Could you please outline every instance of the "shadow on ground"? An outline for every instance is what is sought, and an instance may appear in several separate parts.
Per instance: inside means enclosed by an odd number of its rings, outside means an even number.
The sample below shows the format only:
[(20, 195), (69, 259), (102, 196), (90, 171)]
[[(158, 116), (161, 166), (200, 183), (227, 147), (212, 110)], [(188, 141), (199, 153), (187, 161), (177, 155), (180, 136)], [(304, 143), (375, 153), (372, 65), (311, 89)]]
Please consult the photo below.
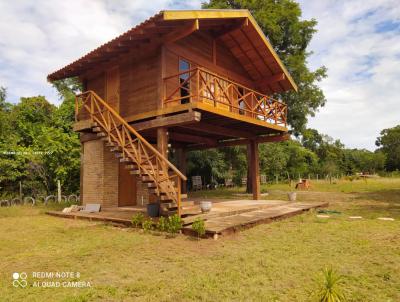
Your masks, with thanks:
[(354, 199), (354, 204), (351, 208), (351, 210), (359, 212), (359, 215), (371, 216), (380, 216), (391, 217), (399, 219), (400, 217), (400, 189), (393, 189), (391, 190), (383, 190), (371, 192), (367, 192), (357, 193)]

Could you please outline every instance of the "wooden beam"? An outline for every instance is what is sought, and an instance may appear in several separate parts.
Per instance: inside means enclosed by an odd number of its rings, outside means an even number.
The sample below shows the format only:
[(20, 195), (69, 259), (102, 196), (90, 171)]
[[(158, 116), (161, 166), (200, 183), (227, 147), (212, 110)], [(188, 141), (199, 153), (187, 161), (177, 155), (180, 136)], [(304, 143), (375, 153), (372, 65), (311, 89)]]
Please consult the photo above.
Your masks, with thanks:
[(236, 138), (252, 138), (255, 136), (254, 135), (246, 131), (232, 129), (202, 122), (201, 123), (194, 125), (185, 125), (182, 127), (195, 130), (201, 132), (218, 135), (231, 137)]
[(222, 38), (227, 35), (239, 29), (241, 29), (244, 27), (248, 26), (249, 23), (248, 18), (243, 18), (243, 20), (241, 20), (237, 23), (217, 33), (216, 39), (217, 38)]
[(260, 194), (259, 163), (259, 159), (258, 142), (255, 140), (251, 140), (248, 146), (249, 149), (250, 147), (250, 163), (247, 163), (250, 165), (251, 169), (250, 168), (251, 174), (251, 182), (253, 197), (254, 200), (259, 200), (260, 198)]
[(198, 30), (199, 30), (199, 23), (198, 19), (194, 19), (196, 20), (191, 20), (189, 26), (183, 28), (169, 33), (164, 36), (163, 41), (166, 43), (172, 43), (185, 37), (189, 35)]
[(80, 142), (82, 143), (93, 140), (96, 140), (100, 139), (97, 135), (97, 133), (80, 133)]
[[(219, 141), (216, 146), (205, 145), (201, 145), (199, 142), (195, 145), (188, 146), (188, 150), (200, 150), (204, 149), (217, 148), (228, 147), (233, 146), (246, 145), (250, 144), (251, 140), (249, 139), (236, 139), (238, 140), (233, 140)], [(255, 139), (254, 140), (259, 144), (264, 143), (268, 143), (285, 141), (290, 139), (290, 134), (286, 133), (277, 135), (260, 136)]]
[(280, 132), (287, 132), (287, 128), (284, 126), (278, 125), (274, 123), (266, 122), (262, 120), (259, 120), (255, 118), (244, 115), (243, 115), (226, 110), (218, 108), (216, 108), (212, 105), (206, 103), (198, 102), (194, 102), (193, 105), (193, 109), (197, 109), (196, 108), (217, 114), (217, 115), (227, 117), (235, 120), (244, 122), (267, 128), (273, 129)]
[(170, 139), (173, 140), (187, 142), (195, 144), (204, 144), (210, 146), (214, 146), (214, 148), (217, 144), (217, 141), (212, 139), (200, 136), (193, 135), (175, 132), (170, 132), (169, 135)]
[(277, 82), (282, 81), (286, 79), (286, 77), (284, 73), (279, 73), (263, 79), (258, 82), (258, 86), (264, 86)]
[(157, 118), (158, 119), (153, 119), (148, 121), (140, 122), (132, 124), (131, 125), (135, 130), (140, 131), (151, 129), (155, 128), (169, 126), (167, 127), (179, 126), (183, 126), (187, 124), (196, 123), (201, 120), (201, 113), (196, 111), (190, 111), (188, 112), (182, 113), (170, 116)]

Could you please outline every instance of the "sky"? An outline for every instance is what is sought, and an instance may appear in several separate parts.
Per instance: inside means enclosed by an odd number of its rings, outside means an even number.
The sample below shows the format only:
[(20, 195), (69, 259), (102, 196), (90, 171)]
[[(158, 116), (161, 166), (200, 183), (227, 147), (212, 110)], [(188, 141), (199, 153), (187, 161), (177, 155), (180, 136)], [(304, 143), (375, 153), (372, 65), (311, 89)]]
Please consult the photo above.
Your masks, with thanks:
[[(323, 90), (328, 103), (313, 117), (309, 119), (309, 126), (336, 139), (340, 139), (347, 147), (375, 150), (374, 142), (382, 129), (392, 127), (400, 123), (400, 6), (398, 0), (349, 0), (345, 1), (325, 0), (304, 0), (300, 2), (303, 13), (302, 19), (315, 18), (318, 22), (316, 33), (308, 49), (314, 53), (309, 57), (308, 64), (311, 69), (315, 69), (322, 65), (328, 68), (328, 77), (319, 84)], [(8, 92), (8, 101), (16, 103), (21, 96), (44, 95), (52, 103), (59, 104), (60, 100), (55, 90), (46, 80), (47, 75), (80, 57), (100, 45), (110, 40), (163, 9), (195, 9), (200, 8), (202, 0), (187, 1), (169, 0), (72, 0), (66, 1), (56, 0), (16, 1), (0, 1), (0, 86), (6, 87)]]

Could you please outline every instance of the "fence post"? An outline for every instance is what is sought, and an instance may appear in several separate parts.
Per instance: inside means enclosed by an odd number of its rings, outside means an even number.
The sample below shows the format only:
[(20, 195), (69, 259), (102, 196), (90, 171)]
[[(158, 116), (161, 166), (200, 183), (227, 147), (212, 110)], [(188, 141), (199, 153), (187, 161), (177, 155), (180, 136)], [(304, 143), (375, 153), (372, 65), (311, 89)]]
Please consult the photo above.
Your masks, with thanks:
[(19, 196), (21, 203), (23, 199), (22, 185), (22, 183), (20, 180), (19, 182)]
[(57, 180), (57, 199), (58, 203), (61, 203), (61, 187), (60, 180)]

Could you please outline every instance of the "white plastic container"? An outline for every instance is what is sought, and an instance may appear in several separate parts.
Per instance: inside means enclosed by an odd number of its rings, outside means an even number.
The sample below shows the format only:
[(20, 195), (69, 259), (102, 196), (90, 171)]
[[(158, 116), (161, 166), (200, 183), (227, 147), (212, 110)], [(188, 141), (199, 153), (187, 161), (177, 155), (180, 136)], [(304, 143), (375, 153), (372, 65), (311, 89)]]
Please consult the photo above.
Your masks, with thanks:
[(297, 193), (295, 192), (289, 192), (288, 195), (289, 201), (293, 201), (292, 202), (296, 201), (297, 195)]
[(212, 206), (212, 202), (210, 201), (201, 201), (200, 204), (200, 208), (203, 213), (207, 213), (207, 212), (211, 211)]

